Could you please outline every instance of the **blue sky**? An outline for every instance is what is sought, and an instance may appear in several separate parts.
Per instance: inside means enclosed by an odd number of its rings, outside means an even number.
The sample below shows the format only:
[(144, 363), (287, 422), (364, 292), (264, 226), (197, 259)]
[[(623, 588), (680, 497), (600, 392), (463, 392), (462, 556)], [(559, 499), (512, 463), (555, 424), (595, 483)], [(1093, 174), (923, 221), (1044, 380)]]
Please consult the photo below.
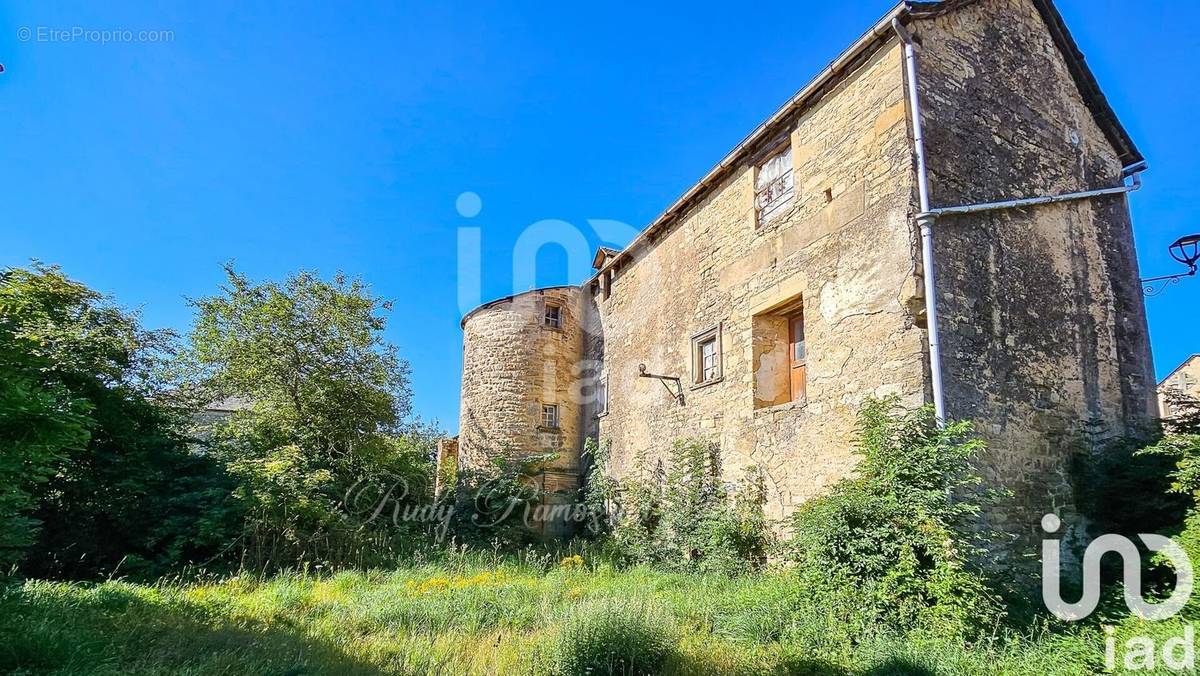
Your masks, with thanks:
[[(0, 117), (5, 132), (0, 148), (0, 266), (21, 265), (36, 257), (141, 311), (148, 326), (187, 329), (191, 317), (183, 297), (211, 294), (221, 280), (220, 263), (230, 259), (251, 276), (276, 278), (300, 268), (360, 275), (380, 294), (398, 300), (388, 334), (412, 363), (416, 411), (452, 430), (457, 426), (460, 344), (455, 234), (460, 226), (481, 227), (483, 298), (510, 294), (512, 245), (526, 226), (547, 218), (579, 224), (608, 218), (641, 228), (707, 171), (712, 164), (891, 6), (890, 0), (837, 3), (673, 3), (653, 7), (534, 3), (252, 3), (208, 2), (5, 3), (0, 9)], [(1178, 235), (1200, 231), (1196, 210), (1200, 37), (1200, 2), (1184, 1), (1059, 0), (1060, 9), (1110, 100), (1151, 166), (1144, 189), (1131, 198), (1143, 275), (1177, 272), (1165, 248)], [(1196, 333), (1197, 278), (1147, 301), (1156, 365), (1160, 377), (1200, 346)], [(172, 31), (167, 42), (50, 41), (47, 29)], [(538, 284), (574, 282), (563, 255), (549, 249), (539, 260)], [(481, 196), (483, 210), (468, 220), (456, 210), (456, 198), (468, 190)]]

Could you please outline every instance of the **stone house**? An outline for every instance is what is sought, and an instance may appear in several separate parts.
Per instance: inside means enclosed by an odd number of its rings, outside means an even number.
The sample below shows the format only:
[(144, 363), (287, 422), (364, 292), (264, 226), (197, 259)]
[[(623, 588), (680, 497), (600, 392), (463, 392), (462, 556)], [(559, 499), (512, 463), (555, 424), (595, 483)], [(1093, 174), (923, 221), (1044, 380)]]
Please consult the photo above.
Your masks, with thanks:
[(1142, 433), (1155, 417), (1155, 383), (1127, 200), (1145, 164), (1108, 104), (1051, 0), (950, 0), (900, 3), (755, 130), (622, 250), (599, 249), (593, 276), (579, 285), (534, 290), (485, 304), (463, 317), (464, 355), (458, 457), (463, 466), (477, 465), (497, 454), (558, 452), (541, 479), (548, 488), (576, 488), (585, 465), (579, 453), (586, 436), (612, 442), (612, 474), (635, 472), (638, 454), (662, 454), (676, 437), (704, 437), (719, 445), (728, 480), (756, 464), (767, 476), (770, 516), (782, 517), (852, 472), (855, 414), (864, 397), (894, 395), (911, 407), (932, 401), (947, 418), (971, 420), (990, 446), (981, 467), (988, 479), (1013, 491), (1014, 499), (994, 520), (1032, 538), (1044, 513), (1053, 511), (1073, 523), (1071, 460), (1076, 452), (1100, 453), (1118, 438)]
[(1178, 366), (1159, 383), (1157, 388), (1159, 408), (1163, 419), (1174, 417), (1177, 412), (1173, 410), (1166, 396), (1170, 391), (1194, 399), (1200, 399), (1200, 354), (1193, 354)]
[[(226, 423), (237, 413), (252, 408), (252, 402), (238, 397), (227, 397), (209, 402), (191, 413), (187, 428), (187, 433), (194, 438), (201, 441), (210, 441), (216, 428)], [(192, 451), (197, 452), (202, 452), (204, 447), (201, 443), (192, 444)]]

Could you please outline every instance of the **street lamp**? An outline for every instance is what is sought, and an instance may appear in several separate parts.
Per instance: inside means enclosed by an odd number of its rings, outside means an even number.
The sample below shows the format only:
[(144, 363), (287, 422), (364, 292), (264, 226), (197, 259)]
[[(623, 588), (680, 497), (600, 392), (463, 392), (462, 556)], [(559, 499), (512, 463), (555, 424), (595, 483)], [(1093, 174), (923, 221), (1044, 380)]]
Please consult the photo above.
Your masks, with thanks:
[(1197, 272), (1197, 263), (1200, 259), (1200, 234), (1194, 234), (1179, 238), (1167, 248), (1173, 259), (1188, 267), (1188, 272), (1141, 279), (1144, 294), (1148, 296), (1155, 296), (1161, 294), (1169, 285), (1176, 284), (1183, 278), (1195, 276)]

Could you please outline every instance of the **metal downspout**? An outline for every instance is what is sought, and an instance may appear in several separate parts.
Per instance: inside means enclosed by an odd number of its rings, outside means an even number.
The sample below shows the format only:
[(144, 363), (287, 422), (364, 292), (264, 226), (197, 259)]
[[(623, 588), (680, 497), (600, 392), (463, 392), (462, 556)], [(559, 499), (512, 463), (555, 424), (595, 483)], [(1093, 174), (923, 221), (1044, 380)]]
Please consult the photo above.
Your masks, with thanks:
[[(927, 161), (918, 88), (916, 45), (912, 36), (896, 17), (892, 19), (892, 27), (899, 37), (903, 45), (909, 103), (911, 110), (920, 210), (915, 219), (920, 228), (924, 274), (924, 286), (931, 379), (935, 412), (939, 424), (945, 424), (945, 411), (938, 318), (936, 302), (936, 272), (933, 251), (933, 225), (939, 216), (975, 213), (1073, 201), (1111, 195), (1126, 194), (1140, 189), (1141, 181), (1138, 174), (1147, 168), (1144, 161), (1125, 167), (1122, 172), (1122, 186), (1056, 195), (933, 209), (930, 204)], [(1132, 177), (1132, 183), (1126, 186), (1123, 182), (1126, 177)]]
[(936, 216), (931, 211), (927, 164), (920, 101), (918, 89), (916, 47), (912, 37), (899, 21), (894, 18), (891, 24), (903, 44), (909, 102), (911, 112), (920, 212), (916, 217), (920, 231), (922, 246), (922, 262), (931, 383), (935, 415), (939, 425), (944, 423), (946, 417), (941, 362), (940, 342), (936, 298), (936, 274), (933, 250), (933, 226)]

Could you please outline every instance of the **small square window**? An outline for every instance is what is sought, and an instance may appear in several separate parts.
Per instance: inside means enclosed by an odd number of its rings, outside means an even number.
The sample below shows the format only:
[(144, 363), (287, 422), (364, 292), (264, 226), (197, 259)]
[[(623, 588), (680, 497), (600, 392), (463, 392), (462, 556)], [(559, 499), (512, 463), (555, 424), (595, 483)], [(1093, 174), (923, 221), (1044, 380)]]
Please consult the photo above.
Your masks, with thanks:
[(719, 381), (722, 377), (721, 340), (720, 324), (692, 337), (693, 385), (703, 385)]
[(791, 147), (789, 144), (786, 149), (767, 160), (758, 167), (755, 178), (755, 203), (758, 225), (763, 225), (787, 213), (787, 207), (791, 205), (795, 194)]
[(544, 319), (544, 326), (551, 328), (557, 329), (561, 328), (561, 310), (560, 306), (550, 305), (545, 306)]
[(553, 429), (559, 429), (559, 409), (557, 405), (542, 405), (542, 427)]

